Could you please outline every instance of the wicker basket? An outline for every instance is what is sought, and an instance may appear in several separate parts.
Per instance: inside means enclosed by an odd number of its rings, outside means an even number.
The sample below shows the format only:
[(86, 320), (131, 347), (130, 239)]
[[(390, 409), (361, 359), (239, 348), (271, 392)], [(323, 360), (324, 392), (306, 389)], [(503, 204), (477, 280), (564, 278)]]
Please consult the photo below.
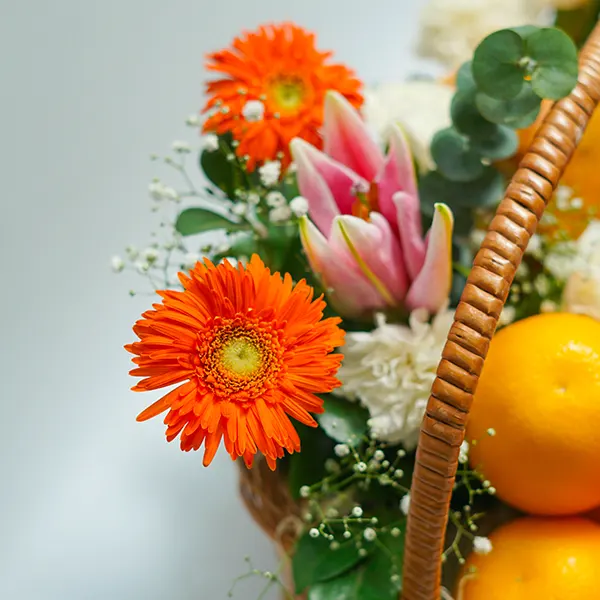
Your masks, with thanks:
[[(458, 462), (459, 448), (464, 438), (465, 426), (480, 373), (502, 309), (523, 254), (600, 98), (600, 25), (596, 25), (581, 53), (578, 84), (569, 96), (555, 104), (543, 122), (512, 180), (475, 258), (444, 349), (421, 429), (411, 490), (404, 559), (402, 600), (440, 600), (441, 556), (446, 532), (449, 506)], [(264, 530), (285, 550), (292, 545), (299, 526), (299, 507), (292, 499), (283, 481), (260, 461), (255, 470), (242, 472), (241, 483), (242, 495), (251, 513)]]

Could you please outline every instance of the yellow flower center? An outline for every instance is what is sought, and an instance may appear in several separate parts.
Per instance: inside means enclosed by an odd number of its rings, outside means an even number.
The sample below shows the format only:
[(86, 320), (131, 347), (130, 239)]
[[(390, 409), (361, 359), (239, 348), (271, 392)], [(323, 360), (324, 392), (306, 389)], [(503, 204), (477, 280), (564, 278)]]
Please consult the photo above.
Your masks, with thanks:
[(285, 76), (274, 79), (270, 86), (272, 98), (283, 111), (290, 112), (297, 110), (304, 100), (305, 88), (303, 81), (296, 77)]
[(224, 367), (233, 373), (240, 376), (249, 376), (259, 369), (262, 363), (262, 354), (259, 348), (247, 338), (234, 338), (226, 342), (221, 351), (221, 360)]

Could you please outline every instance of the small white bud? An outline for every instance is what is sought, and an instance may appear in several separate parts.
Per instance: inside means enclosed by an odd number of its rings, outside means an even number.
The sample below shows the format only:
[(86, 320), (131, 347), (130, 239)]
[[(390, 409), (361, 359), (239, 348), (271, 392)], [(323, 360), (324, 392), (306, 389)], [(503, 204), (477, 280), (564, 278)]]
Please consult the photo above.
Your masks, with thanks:
[(192, 127), (196, 127), (200, 126), (201, 122), (199, 116), (196, 114), (192, 114), (187, 117), (185, 122), (188, 126)]
[(475, 536), (473, 540), (473, 549), (476, 554), (485, 555), (489, 554), (493, 548), (492, 543), (489, 538), (481, 536)]
[(149, 269), (149, 265), (147, 262), (143, 261), (137, 261), (135, 265), (136, 268), (139, 273), (143, 274), (147, 273)]
[(259, 100), (248, 100), (242, 109), (242, 115), (246, 121), (251, 122), (255, 122), (263, 120), (265, 109), (265, 105)]
[(134, 260), (138, 257), (139, 253), (138, 249), (133, 245), (128, 245), (125, 249), (127, 256), (130, 260)]
[(367, 464), (364, 462), (360, 461), (354, 465), (354, 469), (355, 471), (363, 473), (367, 471)]
[(366, 549), (364, 548), (360, 548), (358, 551), (359, 556), (362, 557), (368, 556), (367, 555), (368, 553)]
[(186, 141), (182, 140), (177, 140), (172, 143), (172, 147), (175, 152), (180, 153), (189, 153), (191, 152), (191, 148), (190, 144)]
[(459, 451), (459, 455), (458, 459), (459, 463), (464, 464), (468, 463), (469, 443), (465, 440), (464, 440), (461, 445)]
[(399, 507), (403, 514), (408, 515), (410, 504), (410, 493), (406, 493), (401, 499)]
[(285, 196), (281, 193), (277, 191), (271, 191), (266, 196), (266, 202), (269, 207), (275, 208), (285, 206), (287, 203)]
[(309, 205), (308, 200), (302, 196), (297, 196), (290, 201), (290, 208), (292, 212), (295, 216), (300, 217), (304, 216), (308, 213)]
[(374, 455), (373, 455), (375, 460), (380, 462), (384, 460), (385, 456), (384, 452), (381, 450), (379, 449), (375, 451)]
[(363, 515), (363, 509), (359, 506), (354, 506), (352, 510), (352, 516), (359, 518), (360, 517)]
[(366, 528), (363, 534), (364, 538), (368, 541), (373, 541), (376, 539), (377, 535), (376, 531), (372, 528)]
[(309, 533), (310, 537), (314, 538), (318, 538), (320, 534), (318, 529), (314, 528), (309, 529)]
[(400, 536), (401, 535), (401, 531), (399, 528), (395, 527), (393, 528), (392, 528), (390, 532), (392, 536), (396, 538)]
[(111, 259), (111, 267), (113, 272), (118, 273), (122, 272), (125, 266), (125, 264), (121, 257), (117, 256), (113, 256)]
[(231, 210), (235, 215), (240, 216), (244, 216), (247, 212), (247, 205), (244, 203), (236, 203), (231, 209)]
[(259, 176), (262, 184), (266, 187), (272, 187), (278, 183), (281, 172), (281, 165), (280, 161), (266, 161), (258, 170)]
[(247, 196), (247, 201), (249, 205), (258, 205), (260, 201), (260, 196), (255, 192), (249, 192)]
[(337, 456), (341, 458), (344, 457), (348, 456), (350, 453), (350, 449), (348, 445), (346, 444), (338, 444), (334, 446), (334, 451)]
[(330, 546), (329, 546), (332, 551), (335, 551), (339, 549), (340, 547), (340, 546), (339, 542), (335, 541), (334, 541), (330, 543)]
[(397, 469), (396, 471), (395, 469), (394, 476), (395, 478), (400, 479), (404, 476), (404, 471), (401, 469)]
[(213, 152), (219, 150), (219, 140), (217, 135), (213, 134), (208, 134), (203, 137), (202, 146), (203, 150), (209, 152)]
[(153, 264), (158, 259), (159, 255), (158, 249), (151, 247), (144, 249), (142, 256), (149, 264)]
[(299, 491), (301, 497), (304, 498), (308, 498), (310, 494), (310, 487), (305, 485), (301, 487)]
[(487, 434), (491, 437), (492, 437), (496, 435), (496, 430), (493, 428), (488, 428), (487, 430)]

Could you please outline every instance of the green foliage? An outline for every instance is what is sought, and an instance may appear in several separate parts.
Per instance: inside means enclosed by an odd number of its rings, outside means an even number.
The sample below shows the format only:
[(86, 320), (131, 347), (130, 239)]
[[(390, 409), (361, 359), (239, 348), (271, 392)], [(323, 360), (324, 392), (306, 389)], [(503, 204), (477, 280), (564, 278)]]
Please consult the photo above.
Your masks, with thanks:
[(360, 404), (351, 402), (344, 398), (331, 395), (324, 396), (324, 404), (325, 412), (317, 416), (320, 425), (329, 437), (340, 443), (347, 443), (355, 446), (363, 437), (366, 433), (367, 429), (367, 421), (369, 417), (368, 410), (361, 406)]
[(578, 68), (577, 57), (577, 49), (574, 42), (564, 33), (557, 29), (546, 28), (538, 30), (527, 37), (526, 42), (526, 52), (528, 56), (535, 64), (531, 77), (531, 84), (534, 92), (541, 98), (557, 100), (569, 94), (577, 83)]
[(451, 126), (436, 133), (431, 143), (431, 154), (438, 167), (439, 172), (450, 181), (463, 182), (475, 180), (483, 174), (485, 168), (478, 153), (471, 148), (468, 138)]
[(307, 532), (298, 540), (293, 558), (292, 567), (296, 594), (302, 593), (305, 589), (318, 583), (330, 580), (335, 578), (344, 580), (343, 575), (362, 560), (354, 540), (342, 542), (337, 550), (332, 550), (330, 546), (331, 542), (321, 536), (314, 538)]
[[(383, 534), (374, 542), (365, 544), (368, 554), (364, 561), (359, 562), (351, 569), (334, 578), (315, 581), (308, 591), (308, 600), (337, 600), (342, 598), (346, 600), (396, 600), (402, 588), (400, 575), (403, 558), (404, 542), (403, 536), (393, 537), (390, 533)], [(336, 554), (330, 550), (330, 554)]]
[(476, 49), (473, 57), (472, 66), (473, 76), (479, 90), (495, 98), (502, 99), (509, 99), (515, 97), (520, 92), (523, 85), (524, 73), (520, 62), (524, 55), (524, 40), (515, 30), (506, 29), (493, 33), (485, 38)]
[(527, 127), (533, 123), (539, 114), (541, 103), (539, 98), (533, 91), (531, 86), (528, 82), (514, 99), (506, 100), (497, 99), (483, 93), (478, 93), (475, 98), (477, 108), (482, 115), (488, 120), (497, 124), (501, 124), (515, 129), (519, 129)]
[(205, 208), (189, 208), (181, 212), (178, 217), (175, 226), (176, 229), (181, 235), (186, 236), (214, 230), (224, 229), (230, 231), (243, 230), (248, 228), (248, 224), (234, 221), (226, 216)]

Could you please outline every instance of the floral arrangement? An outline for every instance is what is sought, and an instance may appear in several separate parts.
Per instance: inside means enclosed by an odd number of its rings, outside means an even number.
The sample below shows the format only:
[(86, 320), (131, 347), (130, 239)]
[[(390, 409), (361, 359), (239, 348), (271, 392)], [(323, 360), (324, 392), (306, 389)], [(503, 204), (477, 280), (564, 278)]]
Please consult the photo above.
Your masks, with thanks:
[[(577, 39), (552, 26), (539, 2), (520, 3), (525, 22), (506, 12), (506, 28), (496, 31), (491, 17), (464, 37), (450, 26), (440, 32), (448, 16), (471, 10), (471, 24), (478, 4), (486, 15), (492, 2), (434, 2), (424, 15), (421, 52), (443, 57), (454, 71), (443, 81), (421, 79), (366, 88), (353, 71), (319, 48), (314, 35), (295, 24), (271, 24), (238, 36), (228, 48), (207, 56), (206, 102), (199, 115), (188, 117), (188, 126), (200, 129), (199, 149), (185, 141), (174, 142), (172, 154), (162, 159), (174, 180), (153, 179), (148, 189), (160, 226), (145, 251), (128, 246), (125, 259), (113, 257), (113, 270), (135, 269), (146, 278), (158, 297), (133, 328), (138, 340), (126, 346), (134, 361), (135, 391), (170, 390), (138, 415), (139, 422), (165, 414), (166, 437), (186, 451), (203, 449), (203, 464), (208, 467), (222, 443), (229, 455), (254, 470), (264, 461), (286, 487), (298, 508), (297, 539), (282, 562), (291, 561), (292, 583), (279, 573), (263, 572), (267, 587), (279, 583), (289, 598), (305, 592), (310, 600), (397, 598), (402, 588), (403, 543), (416, 445), (430, 390), (459, 298), (476, 251), (529, 138), (552, 102), (569, 94), (577, 80)], [(587, 135), (594, 153), (577, 152), (526, 254), (500, 320), (507, 333), (537, 314), (576, 313), (600, 319), (600, 221), (594, 220), (598, 196), (589, 191), (598, 157), (597, 118)], [(448, 587), (468, 554), (492, 556), (495, 543), (485, 534), (505, 495), (471, 450), (489, 443), (479, 435), (462, 445), (444, 559)], [(500, 438), (501, 422), (484, 428), (483, 438)], [(560, 23), (582, 6), (550, 11)]]

